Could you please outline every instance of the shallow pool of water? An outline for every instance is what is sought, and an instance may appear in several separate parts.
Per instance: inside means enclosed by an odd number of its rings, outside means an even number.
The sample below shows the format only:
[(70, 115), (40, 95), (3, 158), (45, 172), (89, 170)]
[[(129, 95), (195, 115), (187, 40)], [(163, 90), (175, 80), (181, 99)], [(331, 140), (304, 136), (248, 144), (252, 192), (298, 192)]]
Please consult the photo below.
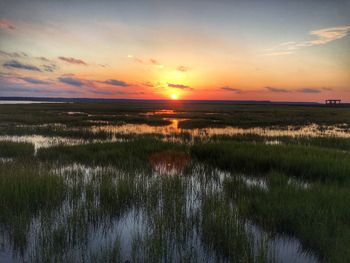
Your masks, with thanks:
[(22, 101), (6, 100), (0, 100), (0, 104), (37, 104), (54, 103), (62, 103), (60, 102), (44, 101)]
[[(350, 138), (350, 130), (340, 125), (321, 126), (316, 124), (312, 124), (303, 126), (286, 126), (285, 128), (277, 127), (264, 127), (245, 128), (235, 127), (213, 128), (208, 128), (186, 129), (179, 128), (179, 122), (180, 122), (186, 119), (168, 118), (163, 119), (171, 121), (171, 124), (166, 126), (152, 126), (145, 124), (135, 124), (113, 125), (106, 125), (92, 126), (91, 131), (96, 133), (101, 131), (116, 134), (160, 134), (164, 135), (179, 134), (188, 134), (193, 138), (206, 138), (221, 135), (233, 136), (240, 135), (257, 135), (265, 137), (329, 137)], [(271, 144), (275, 144), (277, 141), (267, 141)]]

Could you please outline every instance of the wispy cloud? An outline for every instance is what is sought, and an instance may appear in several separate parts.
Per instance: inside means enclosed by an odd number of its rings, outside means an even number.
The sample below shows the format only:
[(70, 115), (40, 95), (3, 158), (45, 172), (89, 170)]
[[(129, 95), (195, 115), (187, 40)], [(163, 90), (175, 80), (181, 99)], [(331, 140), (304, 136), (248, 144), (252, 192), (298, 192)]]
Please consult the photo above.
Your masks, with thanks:
[(87, 63), (81, 59), (74, 58), (70, 57), (65, 57), (61, 56), (57, 58), (67, 63), (72, 64), (85, 65), (86, 67)]
[[(316, 40), (310, 41), (305, 43), (305, 46), (320, 45), (325, 44), (332, 41), (343, 38), (344, 37), (350, 32), (350, 25), (344, 25), (346, 26), (342, 26), (330, 28), (321, 29), (313, 31), (310, 32), (310, 34), (315, 36), (319, 38)], [(300, 46), (303, 47), (303, 45)]]
[(0, 22), (0, 29), (11, 30), (15, 30), (16, 28), (10, 21), (3, 19), (1, 19)]
[(51, 60), (47, 58), (42, 56), (43, 57), (35, 57), (38, 59), (44, 62), (51, 62)]
[(130, 59), (131, 59), (135, 62), (142, 64), (146, 64), (143, 60), (139, 58), (134, 56), (135, 55), (130, 55), (130, 53), (127, 57)]
[(161, 63), (157, 63), (159, 62), (155, 59), (150, 58), (152, 59), (149, 60), (151, 64), (155, 65), (159, 65)]
[(48, 81), (42, 80), (34, 77), (24, 76), (20, 74), (10, 72), (12, 73), (0, 73), (0, 85), (3, 84), (7, 85), (18, 84), (18, 83), (22, 84), (23, 82), (31, 84), (37, 84), (41, 85), (46, 84), (50, 84), (50, 82)]
[(184, 66), (178, 66), (177, 69), (178, 71), (182, 72), (186, 72), (190, 69), (188, 67)]
[(147, 59), (142, 59), (138, 57), (136, 57), (133, 55), (128, 55), (127, 57), (137, 63), (145, 65), (149, 65), (154, 66), (159, 68), (163, 68), (165, 66), (162, 64), (157, 60), (153, 58)]
[(122, 87), (127, 87), (131, 85), (123, 81), (114, 79), (109, 79), (111, 80), (102, 81), (102, 83), (108, 84), (110, 85)]
[(52, 63), (53, 64), (44, 64), (40, 66), (42, 67), (44, 71), (49, 72), (53, 72), (58, 69), (58, 66)]
[(141, 95), (145, 93), (143, 92), (130, 92), (114, 90), (107, 90), (96, 89), (88, 91), (94, 94), (103, 95)]
[[(86, 79), (79, 78), (77, 77), (73, 74), (66, 74), (58, 78), (58, 81), (62, 83), (78, 87), (82, 87), (83, 86), (85, 87), (87, 91), (94, 92), (92, 91), (98, 90), (111, 89), (111, 86), (125, 88), (123, 87), (135, 86), (124, 81), (115, 79), (110, 79), (102, 81), (98, 80)], [(109, 86), (103, 86), (100, 84), (106, 84)]]
[(79, 79), (72, 77), (59, 77), (58, 80), (62, 83), (74, 86), (80, 87), (84, 85), (84, 82)]
[(303, 89), (299, 89), (296, 91), (303, 93), (321, 93), (321, 89), (315, 88), (301, 88)]
[(114, 91), (106, 90), (95, 89), (88, 91), (94, 94), (103, 95), (109, 95), (120, 94), (124, 94), (124, 92), (122, 91)]
[(149, 62), (145, 64), (149, 64), (152, 65), (156, 67), (163, 68), (164, 66), (164, 65), (160, 63), (160, 62), (155, 59), (151, 58), (150, 60), (149, 58)]
[(140, 84), (143, 86), (150, 87), (154, 87), (155, 85), (151, 82), (147, 81), (149, 82), (144, 82)]
[(12, 85), (0, 85), (0, 92), (6, 96), (13, 96), (14, 94), (18, 96), (30, 96), (34, 94), (41, 95), (53, 96), (64, 95), (71, 95), (75, 94), (75, 95), (79, 94), (79, 92), (74, 90), (62, 90), (55, 88), (47, 88), (49, 87), (41, 88), (29, 87), (25, 87), (22, 85), (16, 85), (10, 84)]
[(284, 56), (293, 54), (293, 52), (289, 51), (273, 51), (270, 53), (263, 54), (266, 56), (277, 56), (275, 57), (280, 56)]
[(16, 60), (11, 60), (6, 62), (2, 65), (6, 68), (11, 69), (20, 69), (32, 71), (36, 71), (41, 72), (41, 69), (39, 67), (32, 65), (28, 64), (24, 64)]
[(334, 89), (325, 87), (319, 88), (292, 88), (294, 89), (280, 88), (272, 87), (266, 86), (268, 87), (264, 87), (265, 91), (275, 93), (292, 93), (298, 92), (296, 93), (314, 94), (324, 92), (328, 92), (333, 90)]
[[(14, 96), (12, 95), (21, 96), (30, 96), (34, 94), (47, 95), (47, 96), (56, 95), (54, 96), (61, 95), (67, 95), (78, 94), (78, 91), (73, 90), (55, 86), (55, 83), (51, 83), (38, 79), (30, 77), (21, 76), (17, 74), (5, 73), (0, 73), (0, 94), (4, 96)], [(23, 83), (24, 80), (27, 83)], [(44, 85), (49, 84), (51, 85)]]
[(288, 89), (282, 88), (270, 87), (266, 87), (264, 88), (271, 92), (278, 93), (286, 93), (291, 91)]
[[(12, 60), (6, 62), (3, 66), (8, 68), (27, 69), (25, 70), (40, 71), (53, 72), (58, 69), (58, 67), (53, 60), (51, 60), (45, 57), (33, 57), (22, 51), (14, 52), (9, 52), (2, 50), (0, 50), (0, 56), (7, 58), (12, 58)], [(44, 63), (42, 62), (46, 63), (39, 66), (36, 66), (20, 62), (16, 59), (21, 59), (34, 61)]]
[(310, 35), (316, 39), (306, 41), (294, 42), (295, 41), (285, 42), (280, 44), (270, 49), (266, 49), (266, 53), (263, 55), (271, 56), (275, 56), (288, 55), (292, 54), (296, 51), (305, 48), (314, 46), (323, 45), (342, 38), (346, 37), (350, 31), (350, 25), (346, 25), (342, 26), (334, 27), (330, 28), (326, 28), (315, 30), (309, 32)]
[(8, 52), (1, 50), (0, 51), (0, 56), (12, 58), (16, 58), (27, 57), (29, 56), (24, 52)]
[(186, 85), (181, 84), (177, 84), (167, 83), (167, 86), (171, 88), (181, 89), (185, 90), (183, 89), (188, 89), (192, 90), (192, 88)]
[[(11, 85), (9, 86), (0, 86), (0, 91), (4, 92), (19, 93), (19, 92), (24, 93), (42, 93), (45, 91), (42, 89), (35, 88), (31, 88), (15, 85)], [(51, 91), (50, 93), (52, 93)]]
[(22, 77), (18, 78), (28, 83), (35, 84), (49, 84), (49, 82), (34, 78), (30, 77)]
[(222, 87), (221, 90), (223, 90), (231, 92), (238, 94), (242, 92), (242, 90), (235, 88), (230, 87), (228, 86), (224, 86), (226, 87)]

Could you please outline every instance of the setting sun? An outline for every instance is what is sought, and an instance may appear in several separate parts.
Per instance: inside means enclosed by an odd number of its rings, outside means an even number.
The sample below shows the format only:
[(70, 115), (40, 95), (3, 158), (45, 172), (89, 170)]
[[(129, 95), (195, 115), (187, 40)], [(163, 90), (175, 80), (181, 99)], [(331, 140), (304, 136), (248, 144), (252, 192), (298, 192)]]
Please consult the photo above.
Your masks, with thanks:
[(176, 93), (172, 93), (174, 94), (171, 94), (171, 99), (176, 100), (178, 99), (178, 95)]

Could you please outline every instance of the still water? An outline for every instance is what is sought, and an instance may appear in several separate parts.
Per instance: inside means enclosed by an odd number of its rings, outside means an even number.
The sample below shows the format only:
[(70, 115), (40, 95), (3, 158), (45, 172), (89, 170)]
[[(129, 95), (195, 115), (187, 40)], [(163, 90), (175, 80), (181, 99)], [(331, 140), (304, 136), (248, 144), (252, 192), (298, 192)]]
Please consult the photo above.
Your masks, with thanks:
[(114, 134), (160, 134), (164, 135), (179, 134), (188, 134), (193, 138), (203, 138), (221, 135), (233, 136), (238, 135), (257, 135), (267, 137), (313, 137), (329, 137), (350, 138), (350, 132), (347, 128), (343, 128), (343, 125), (333, 125), (321, 126), (316, 124), (312, 124), (303, 126), (287, 126), (282, 129), (281, 127), (263, 127), (245, 128), (235, 127), (213, 128), (207, 128), (185, 129), (179, 128), (179, 122), (180, 122), (186, 119), (179, 119), (163, 118), (166, 120), (171, 121), (171, 124), (166, 126), (152, 126), (145, 124), (135, 124), (113, 125), (106, 125), (92, 126), (91, 129), (94, 132), (108, 132)]
[(35, 104), (52, 103), (61, 103), (61, 102), (39, 101), (18, 101), (4, 100), (0, 100), (0, 104)]

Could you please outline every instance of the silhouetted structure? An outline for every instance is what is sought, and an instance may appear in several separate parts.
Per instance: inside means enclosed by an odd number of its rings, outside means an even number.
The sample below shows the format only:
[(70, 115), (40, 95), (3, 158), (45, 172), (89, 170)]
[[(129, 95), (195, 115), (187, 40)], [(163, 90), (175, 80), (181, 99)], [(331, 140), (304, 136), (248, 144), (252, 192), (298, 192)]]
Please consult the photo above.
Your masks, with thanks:
[(329, 100), (325, 100), (325, 103), (328, 105), (336, 105), (341, 103), (341, 100), (339, 99), (327, 99)]

